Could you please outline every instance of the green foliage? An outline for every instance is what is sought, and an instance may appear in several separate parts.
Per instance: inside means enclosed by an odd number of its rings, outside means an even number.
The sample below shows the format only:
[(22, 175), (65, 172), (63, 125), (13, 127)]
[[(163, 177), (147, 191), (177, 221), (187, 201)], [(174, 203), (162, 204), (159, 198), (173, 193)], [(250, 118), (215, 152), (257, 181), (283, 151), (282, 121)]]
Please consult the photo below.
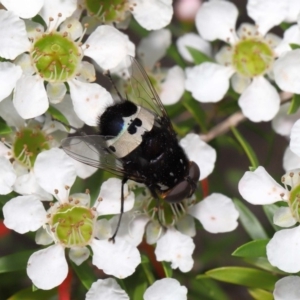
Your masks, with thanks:
[(241, 246), (234, 251), (232, 255), (234, 256), (243, 257), (266, 257), (266, 246), (269, 241), (270, 240), (254, 240), (256, 241), (252, 241)]
[(298, 94), (294, 94), (288, 110), (288, 114), (293, 114), (297, 112), (300, 106), (300, 95)]
[(198, 65), (204, 62), (213, 62), (213, 59), (208, 56), (202, 52), (194, 48), (190, 47), (186, 47), (187, 49), (190, 53), (196, 65)]

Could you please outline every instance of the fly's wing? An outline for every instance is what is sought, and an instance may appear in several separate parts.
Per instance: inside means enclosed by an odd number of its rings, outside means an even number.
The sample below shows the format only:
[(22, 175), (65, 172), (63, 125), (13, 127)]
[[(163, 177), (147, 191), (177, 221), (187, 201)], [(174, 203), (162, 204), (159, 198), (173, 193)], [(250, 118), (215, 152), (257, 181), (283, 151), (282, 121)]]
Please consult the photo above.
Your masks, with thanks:
[(153, 112), (159, 117), (159, 121), (173, 131), (172, 125), (164, 107), (159, 97), (148, 76), (143, 67), (132, 57), (128, 56), (126, 61), (127, 69), (129, 73), (129, 90), (128, 88), (129, 96), (129, 100), (137, 104), (138, 105), (148, 109)]
[(136, 174), (131, 174), (125, 171), (123, 167), (122, 161), (117, 158), (107, 149), (105, 141), (105, 137), (98, 135), (88, 135), (84, 136), (79, 136), (66, 138), (62, 140), (62, 148), (69, 156), (78, 161), (96, 168), (100, 168), (106, 170), (111, 173), (121, 177), (126, 176), (126, 177), (135, 181), (141, 182), (141, 178), (138, 178)]

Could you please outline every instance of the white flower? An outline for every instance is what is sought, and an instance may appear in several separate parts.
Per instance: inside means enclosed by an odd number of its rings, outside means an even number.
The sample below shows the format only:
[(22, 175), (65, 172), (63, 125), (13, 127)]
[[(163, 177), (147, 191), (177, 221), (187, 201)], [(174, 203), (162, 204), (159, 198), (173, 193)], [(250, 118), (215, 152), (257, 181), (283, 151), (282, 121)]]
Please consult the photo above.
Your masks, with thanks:
[[(18, 113), (25, 119), (32, 118), (44, 113), (49, 107), (48, 98), (53, 103), (57, 103), (62, 100), (66, 92), (65, 83), (68, 83), (75, 111), (81, 120), (91, 126), (96, 125), (98, 116), (102, 113), (107, 106), (113, 102), (110, 94), (98, 84), (89, 82), (95, 80), (95, 69), (90, 63), (82, 62), (83, 56), (90, 56), (102, 69), (109, 69), (114, 68), (124, 60), (127, 54), (134, 55), (134, 46), (129, 40), (127, 36), (111, 26), (104, 25), (96, 28), (83, 45), (81, 41), (84, 31), (79, 21), (73, 18), (68, 18), (62, 23), (64, 17), (59, 18), (55, 21), (49, 21), (50, 12), (54, 14), (54, 7), (49, 11), (41, 10), (41, 15), (49, 25), (45, 33), (42, 25), (29, 21), (25, 22), (9, 11), (0, 10), (0, 37), (4, 42), (0, 46), (0, 56), (9, 59), (16, 59), (15, 63), (22, 67), (23, 73), (17, 68), (14, 76), (10, 76), (6, 94), (15, 86), (13, 101)], [(10, 64), (6, 63), (2, 66), (3, 72), (3, 85), (7, 85), (8, 76), (4, 76), (6, 72), (13, 72), (15, 67)], [(17, 43), (11, 42), (10, 36), (14, 36)], [(57, 6), (56, 16), (61, 7)], [(44, 81), (48, 82), (46, 87), (44, 87)], [(60, 25), (59, 30), (56, 29)]]
[(300, 277), (296, 276), (288, 276), (281, 279), (276, 282), (275, 287), (273, 294), (274, 296), (274, 300), (292, 300), (300, 299), (300, 290), (299, 292)]
[[(158, 210), (156, 203), (148, 190), (136, 197), (136, 209), (131, 212), (125, 214), (122, 220), (122, 224), (118, 234), (134, 245), (138, 245), (142, 239), (145, 232), (147, 244), (156, 244), (155, 254), (158, 261), (166, 261), (171, 262), (171, 268), (178, 268), (183, 272), (187, 272), (191, 270), (194, 262), (192, 256), (195, 246), (192, 237), (196, 236), (196, 231), (194, 218), (198, 219), (202, 224), (204, 229), (212, 233), (228, 232), (234, 230), (237, 226), (238, 211), (235, 208), (232, 200), (221, 194), (213, 194), (207, 197), (198, 203), (195, 203), (194, 196), (190, 199), (185, 199), (179, 203), (168, 203), (165, 201), (160, 202)], [(201, 140), (197, 134), (188, 134), (180, 143), (190, 160), (198, 164), (201, 173), (200, 180), (206, 178), (213, 170), (216, 157), (215, 150)], [(117, 220), (115, 217), (111, 220), (116, 224)], [(200, 157), (197, 153), (201, 153)]]
[(212, 0), (203, 4), (200, 8), (196, 17), (196, 25), (200, 35), (206, 40), (211, 41), (218, 39), (230, 44), (230, 46), (224, 46), (216, 56), (216, 59), (219, 64), (206, 62), (186, 70), (187, 77), (186, 82), (186, 89), (191, 92), (194, 98), (201, 102), (218, 102), (223, 98), (229, 88), (230, 78), (234, 90), (241, 95), (238, 101), (244, 115), (253, 122), (268, 121), (272, 119), (279, 110), (280, 100), (279, 96), (276, 90), (264, 76), (268, 74), (272, 71), (273, 63), (274, 59), (278, 54), (276, 50), (280, 43), (280, 38), (272, 34), (266, 34), (269, 29), (283, 21), (287, 8), (286, 1), (279, 1), (275, 2), (270, 0), (264, 1), (249, 0), (247, 6), (247, 10), (252, 19), (256, 21), (256, 26), (249, 24), (242, 24), (239, 29), (235, 32), (235, 25), (238, 15), (238, 11), (235, 5), (227, 1), (217, 0)]
[[(289, 206), (282, 206), (277, 209), (273, 217), (274, 224), (283, 227), (289, 227), (293, 226), (300, 221), (299, 206), (299, 197), (298, 193), (300, 182), (300, 170), (298, 169), (289, 172), (282, 177), (282, 183), (286, 186), (284, 188), (277, 184), (271, 176), (267, 173), (263, 167), (259, 167), (253, 172), (246, 172), (239, 183), (239, 191), (244, 199), (253, 204), (262, 204), (260, 205), (271, 204), (280, 201), (286, 201)], [(300, 230), (300, 226), (289, 229), (283, 229), (276, 232), (270, 241), (267, 246), (267, 255), (269, 262), (273, 265), (286, 272), (293, 273), (300, 271), (300, 251), (299, 246)], [(290, 185), (290, 190), (286, 187)]]
[[(101, 196), (92, 208), (90, 205), (90, 198), (89, 193), (69, 195), (70, 187), (74, 183), (76, 175), (71, 159), (61, 149), (51, 149), (40, 154), (35, 165), (35, 175), (40, 186), (46, 191), (53, 194), (57, 201), (46, 211), (39, 197), (33, 195), (15, 197), (3, 206), (4, 223), (7, 227), (21, 233), (39, 230), (36, 239), (37, 243), (45, 245), (54, 242), (53, 246), (37, 251), (31, 255), (28, 262), (27, 273), (35, 286), (42, 289), (50, 289), (60, 284), (67, 277), (68, 265), (64, 253), (65, 248), (70, 248), (69, 255), (70, 259), (79, 265), (91, 255), (87, 245), (91, 247), (93, 253), (92, 262), (106, 273), (121, 278), (131, 275), (141, 260), (138, 250), (133, 246), (120, 237), (114, 243), (102, 238), (101, 232), (106, 231), (105, 222), (97, 221), (98, 215), (116, 213), (120, 213), (120, 207), (114, 206), (109, 209), (101, 208), (102, 203), (120, 201), (120, 193), (118, 198), (106, 194)], [(126, 209), (132, 209), (134, 201), (134, 194), (126, 192)], [(110, 187), (120, 191), (121, 187), (121, 179)]]
[(116, 24), (118, 28), (126, 29), (130, 21), (130, 15), (132, 14), (138, 23), (147, 30), (157, 30), (166, 26), (170, 23), (173, 13), (172, 0), (154, 0), (150, 1), (138, 0), (131, 0), (123, 1), (117, 5), (113, 5), (110, 3), (95, 2), (91, 5), (87, 1), (79, 0), (76, 15), (80, 16), (84, 8), (87, 12), (88, 16), (83, 18), (83, 21), (93, 24), (98, 25), (101, 23), (110, 24)]
[[(187, 289), (185, 286), (181, 286), (177, 280), (172, 278), (165, 278), (156, 281), (145, 291), (143, 299), (146, 300), (187, 300)], [(129, 296), (127, 294), (118, 284), (114, 278), (108, 278), (104, 280), (100, 279), (93, 283), (86, 295), (86, 300), (100, 300), (104, 299), (111, 300), (129, 300)]]
[(184, 92), (184, 86), (185, 76), (183, 70), (178, 66), (174, 66), (169, 69), (162, 69), (157, 65), (158, 61), (164, 57), (168, 48), (171, 44), (171, 32), (167, 29), (163, 29), (151, 32), (146, 38), (143, 38), (137, 48), (137, 55), (140, 59), (157, 92), (159, 95), (161, 100), (164, 105), (169, 105), (174, 104), (179, 101), (182, 96)]

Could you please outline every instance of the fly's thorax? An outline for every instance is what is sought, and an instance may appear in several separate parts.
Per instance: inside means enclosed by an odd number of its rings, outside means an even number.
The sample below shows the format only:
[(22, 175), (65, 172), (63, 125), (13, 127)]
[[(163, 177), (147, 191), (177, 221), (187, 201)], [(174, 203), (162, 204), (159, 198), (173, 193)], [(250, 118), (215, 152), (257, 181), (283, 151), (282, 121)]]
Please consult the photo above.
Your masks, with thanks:
[(107, 109), (100, 118), (99, 126), (100, 134), (110, 138), (107, 141), (107, 148), (118, 158), (122, 158), (128, 155), (142, 143), (144, 133), (152, 130), (155, 120), (155, 115), (148, 110), (129, 101), (124, 101), (107, 108)]

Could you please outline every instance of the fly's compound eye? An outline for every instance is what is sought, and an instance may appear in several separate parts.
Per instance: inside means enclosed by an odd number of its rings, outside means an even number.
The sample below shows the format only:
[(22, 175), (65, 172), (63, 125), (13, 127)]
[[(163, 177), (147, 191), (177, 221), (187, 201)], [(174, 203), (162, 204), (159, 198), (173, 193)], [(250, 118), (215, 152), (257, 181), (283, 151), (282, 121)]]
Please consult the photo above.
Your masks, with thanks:
[(174, 187), (167, 192), (165, 197), (164, 198), (165, 201), (173, 203), (180, 202), (185, 198), (188, 197), (191, 192), (191, 186), (189, 182), (184, 180), (179, 183)]
[(199, 181), (200, 175), (200, 170), (198, 166), (195, 162), (191, 161), (190, 164), (189, 171), (189, 175), (187, 175), (191, 178), (193, 182), (197, 183)]

